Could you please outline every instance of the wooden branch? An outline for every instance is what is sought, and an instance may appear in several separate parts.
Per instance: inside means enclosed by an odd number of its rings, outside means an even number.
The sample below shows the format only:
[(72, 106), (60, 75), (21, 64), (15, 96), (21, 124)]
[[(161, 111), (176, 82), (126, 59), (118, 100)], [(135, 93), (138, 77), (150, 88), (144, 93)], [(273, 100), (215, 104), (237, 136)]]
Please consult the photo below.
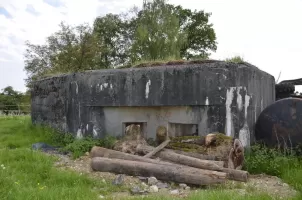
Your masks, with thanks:
[(155, 148), (153, 148), (155, 149), (144, 156), (145, 158), (149, 158), (156, 154), (156, 153), (160, 151), (168, 145), (170, 141), (168, 138), (166, 141), (165, 141)]

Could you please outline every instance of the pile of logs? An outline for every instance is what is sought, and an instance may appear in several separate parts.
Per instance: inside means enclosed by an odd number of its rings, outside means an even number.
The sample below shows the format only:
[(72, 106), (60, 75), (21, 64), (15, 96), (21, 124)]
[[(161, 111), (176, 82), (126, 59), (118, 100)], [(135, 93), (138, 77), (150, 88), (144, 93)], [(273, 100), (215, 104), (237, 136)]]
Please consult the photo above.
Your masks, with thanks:
[[(233, 180), (242, 182), (246, 182), (248, 179), (248, 172), (241, 170), (241, 168), (244, 158), (243, 148), (239, 140), (233, 140), (232, 145), (227, 152), (228, 158), (227, 168), (224, 160), (211, 155), (203, 155), (199, 153), (193, 153), (165, 148), (171, 141), (169, 138), (156, 147), (149, 146), (145, 141), (139, 142), (143, 138), (137, 137), (131, 137), (133, 141), (131, 142), (124, 140), (121, 142), (117, 143), (121, 148), (108, 149), (96, 146), (92, 148), (90, 153), (91, 161), (91, 168), (95, 171), (108, 172), (120, 174), (125, 174), (133, 176), (140, 176), (149, 177), (153, 176), (162, 181), (171, 181), (181, 183), (196, 185), (206, 185), (223, 183), (227, 180)], [(215, 134), (210, 134), (206, 137), (207, 145), (204, 143), (200, 145), (209, 146), (216, 138)], [(125, 148), (125, 144), (131, 143), (131, 151), (129, 148)]]

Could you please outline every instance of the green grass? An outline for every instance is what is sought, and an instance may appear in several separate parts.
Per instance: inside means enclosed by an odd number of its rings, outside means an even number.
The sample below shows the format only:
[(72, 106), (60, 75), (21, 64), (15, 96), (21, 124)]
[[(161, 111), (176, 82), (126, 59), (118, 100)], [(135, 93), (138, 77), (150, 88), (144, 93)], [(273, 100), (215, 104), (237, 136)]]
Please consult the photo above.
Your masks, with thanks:
[(104, 147), (111, 148), (115, 141), (115, 138), (108, 136), (101, 140), (97, 140), (90, 138), (84, 138), (81, 140), (75, 140), (71, 134), (64, 134), (57, 132), (50, 128), (45, 126), (35, 125), (31, 125), (30, 117), (26, 116), (13, 116), (9, 117), (0, 117), (0, 128), (1, 126), (0, 135), (0, 142), (1, 146), (12, 149), (22, 147), (30, 147), (32, 143), (43, 142), (54, 146), (61, 147), (60, 150), (66, 152), (72, 152), (73, 158), (77, 158), (81, 156), (86, 152), (90, 150), (95, 145)]
[[(54, 142), (52, 135), (53, 131), (50, 129), (31, 125), (29, 117), (0, 117), (0, 199), (3, 200), (9, 199), (14, 200), (57, 199), (83, 200), (88, 199), (97, 199), (100, 194), (105, 195), (114, 191), (118, 191), (119, 187), (114, 187), (111, 183), (107, 184), (101, 181), (95, 180), (71, 171), (65, 171), (54, 168), (52, 164), (56, 161), (55, 157), (46, 155), (41, 152), (31, 150), (31, 144), (38, 142), (45, 142), (54, 145), (59, 145)], [(92, 190), (96, 188), (99, 190)]]
[[(248, 194), (244, 195), (238, 194), (238, 192), (233, 191), (213, 190), (200, 190), (195, 193), (190, 195), (186, 198), (184, 199), (194, 200), (199, 200), (203, 199), (208, 200), (255, 200), (270, 200), (273, 198), (265, 194)], [(143, 198), (146, 200), (168, 200), (172, 199), (176, 200), (177, 199), (181, 200), (185, 198), (179, 196), (157, 195), (156, 195), (152, 195), (154, 196), (148, 196)], [(125, 198), (131, 200), (142, 199), (142, 197), (138, 196), (134, 197)]]
[(52, 140), (52, 136), (51, 136), (53, 132), (51, 129), (45, 127), (39, 126), (34, 127), (36, 126), (31, 125), (29, 116), (17, 116), (3, 117), (4, 116), (0, 117), (0, 148), (3, 147), (12, 148), (29, 147), (34, 143), (39, 142), (43, 142), (47, 143), (54, 144)]
[[(0, 200), (10, 199), (15, 200), (56, 199), (99, 199), (98, 195), (102, 195), (111, 199), (115, 199), (109, 195), (119, 191), (125, 191), (126, 187), (121, 187), (113, 186), (110, 182), (104, 183), (102, 181), (93, 179), (75, 172), (55, 168), (53, 165), (56, 160), (54, 156), (48, 156), (40, 152), (31, 150), (31, 144), (38, 142), (44, 142), (56, 146), (64, 146), (64, 150), (72, 151), (76, 157), (80, 155), (96, 143), (103, 146), (112, 145), (113, 141), (111, 137), (104, 140), (94, 141), (88, 138), (84, 140), (75, 140), (68, 135), (61, 135), (49, 128), (45, 127), (31, 125), (29, 116), (21, 116), (17, 117), (0, 117)], [(254, 174), (261, 173), (278, 176), (297, 190), (302, 192), (302, 161), (295, 156), (287, 156), (276, 151), (254, 146), (251, 153), (247, 154), (245, 169)], [(274, 198), (253, 189), (247, 190), (247, 194), (243, 195), (227, 187), (222, 186), (220, 187), (213, 187), (206, 190), (198, 190), (187, 197), (186, 199), (198, 200), (199, 199), (254, 200), (261, 199), (265, 200)], [(180, 197), (156, 194), (143, 198), (146, 199), (184, 199)], [(141, 199), (140, 195), (132, 197), (126, 197), (126, 199)], [(302, 199), (301, 193), (295, 199)], [(240, 189), (240, 187), (234, 186), (235, 188)]]

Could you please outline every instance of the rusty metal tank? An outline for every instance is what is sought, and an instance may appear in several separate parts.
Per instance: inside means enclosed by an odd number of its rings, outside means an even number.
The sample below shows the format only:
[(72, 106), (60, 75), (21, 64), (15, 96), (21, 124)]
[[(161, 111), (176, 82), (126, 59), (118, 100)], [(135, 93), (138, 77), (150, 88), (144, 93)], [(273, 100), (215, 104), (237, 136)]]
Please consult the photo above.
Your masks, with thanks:
[(302, 98), (286, 98), (277, 101), (266, 108), (262, 112), (259, 116), (257, 121), (255, 125), (255, 137), (258, 142), (263, 142), (270, 147), (279, 145), (283, 147), (294, 147), (302, 143)]

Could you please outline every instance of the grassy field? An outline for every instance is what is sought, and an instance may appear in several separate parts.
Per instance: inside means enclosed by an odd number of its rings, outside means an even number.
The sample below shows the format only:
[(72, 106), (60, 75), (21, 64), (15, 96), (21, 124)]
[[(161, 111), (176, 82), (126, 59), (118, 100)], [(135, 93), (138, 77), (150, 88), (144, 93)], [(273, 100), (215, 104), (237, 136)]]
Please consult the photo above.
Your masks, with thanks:
[[(31, 150), (31, 144), (38, 142), (43, 142), (54, 145), (62, 145), (54, 135), (54, 131), (48, 128), (35, 126), (31, 125), (29, 117), (20, 117), (0, 117), (0, 199), (4, 200), (8, 199), (13, 200), (33, 200), (37, 199), (42, 200), (54, 199), (52, 200), (100, 199), (100, 194), (108, 198), (110, 193), (117, 192), (120, 188), (109, 183), (106, 184), (99, 180), (95, 180), (71, 171), (67, 171), (55, 168), (53, 165), (57, 158), (48, 156), (40, 152)], [(302, 164), (298, 159), (284, 156), (255, 149), (263, 153), (252, 154), (247, 158), (248, 166), (248, 170), (255, 173), (264, 172), (279, 176), (289, 184), (302, 193)], [(246, 200), (253, 199), (273, 199), (269, 195), (252, 192), (243, 196), (234, 191), (225, 190), (222, 188), (218, 189), (199, 190), (186, 199), (218, 199), (231, 200), (242, 199)], [(65, 145), (73, 146), (73, 150), (78, 154), (85, 151), (91, 143), (80, 144), (74, 143), (70, 140), (71, 145), (65, 140)], [(152, 195), (143, 199), (169, 199), (169, 196)], [(295, 199), (302, 199), (302, 195), (298, 195)], [(142, 197), (133, 197), (130, 199), (139, 199)], [(78, 144), (79, 148), (75, 148)], [(115, 199), (111, 197), (108, 199)]]

